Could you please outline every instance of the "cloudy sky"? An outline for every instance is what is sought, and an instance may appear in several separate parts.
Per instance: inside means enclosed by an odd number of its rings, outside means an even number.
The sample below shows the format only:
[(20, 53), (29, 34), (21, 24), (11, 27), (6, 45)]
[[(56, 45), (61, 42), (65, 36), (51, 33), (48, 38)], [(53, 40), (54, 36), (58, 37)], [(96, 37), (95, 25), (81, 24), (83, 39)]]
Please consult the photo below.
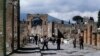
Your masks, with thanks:
[(30, 13), (34, 13), (32, 14), (39, 13), (46, 13), (50, 15), (59, 19), (61, 19), (67, 21), (71, 20), (73, 16), (78, 15), (80, 15), (84, 17), (85, 16), (89, 16), (87, 17), (91, 16), (94, 17), (95, 21), (97, 21), (97, 14), (100, 9), (100, 0), (20, 0), (21, 12), (21, 18), (25, 18), (25, 14)]

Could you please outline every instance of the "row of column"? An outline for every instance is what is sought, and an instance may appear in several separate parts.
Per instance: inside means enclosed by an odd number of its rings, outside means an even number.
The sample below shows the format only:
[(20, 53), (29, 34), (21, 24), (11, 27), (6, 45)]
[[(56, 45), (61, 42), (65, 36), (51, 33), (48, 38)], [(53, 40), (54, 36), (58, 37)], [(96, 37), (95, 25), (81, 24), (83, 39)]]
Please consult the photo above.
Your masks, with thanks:
[(96, 46), (100, 46), (100, 33), (95, 32), (94, 34), (93, 31), (93, 27), (92, 26), (88, 26), (82, 33), (83, 33), (84, 41), (85, 44)]

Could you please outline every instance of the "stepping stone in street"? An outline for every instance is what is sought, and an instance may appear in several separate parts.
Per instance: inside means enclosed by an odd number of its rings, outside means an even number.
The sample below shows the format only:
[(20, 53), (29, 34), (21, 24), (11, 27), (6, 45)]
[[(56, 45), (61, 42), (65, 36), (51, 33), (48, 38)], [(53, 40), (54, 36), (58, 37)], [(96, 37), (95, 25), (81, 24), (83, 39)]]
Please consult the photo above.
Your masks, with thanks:
[(80, 53), (87, 54), (91, 52), (89, 52), (82, 52)]
[(67, 54), (72, 54), (76, 52), (79, 52), (77, 51), (66, 51)]
[(72, 56), (85, 56), (83, 55), (69, 55)]

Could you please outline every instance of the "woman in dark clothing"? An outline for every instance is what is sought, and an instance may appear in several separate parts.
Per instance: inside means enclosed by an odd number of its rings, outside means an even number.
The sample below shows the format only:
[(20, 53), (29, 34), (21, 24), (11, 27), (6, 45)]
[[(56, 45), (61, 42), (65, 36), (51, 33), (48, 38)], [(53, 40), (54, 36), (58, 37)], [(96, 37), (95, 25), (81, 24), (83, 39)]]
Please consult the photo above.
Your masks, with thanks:
[(57, 49), (60, 50), (61, 38), (57, 38)]
[(84, 49), (84, 47), (83, 42), (84, 44), (83, 36), (80, 36), (79, 39), (80, 49)]
[(44, 40), (43, 45), (43, 49), (42, 47), (43, 51), (45, 46), (48, 50), (48, 39), (45, 35), (43, 39)]
[(34, 38), (35, 40), (36, 46), (38, 41), (38, 36), (36, 35)]
[(76, 38), (74, 38), (73, 43), (73, 47), (76, 48)]

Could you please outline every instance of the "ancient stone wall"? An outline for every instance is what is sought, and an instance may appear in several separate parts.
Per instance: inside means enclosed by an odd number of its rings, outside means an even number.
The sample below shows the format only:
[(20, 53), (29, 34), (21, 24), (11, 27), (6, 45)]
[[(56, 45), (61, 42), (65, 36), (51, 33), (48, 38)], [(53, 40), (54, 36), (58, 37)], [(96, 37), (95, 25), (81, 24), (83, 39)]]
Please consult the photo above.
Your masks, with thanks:
[[(99, 42), (100, 44), (100, 35), (97, 31), (97, 26), (95, 22), (92, 22), (88, 20), (87, 23), (87, 25), (86, 23), (83, 31), (84, 34), (83, 35), (84, 39), (84, 43), (90, 45), (97, 47), (100, 46)], [(82, 33), (82, 32), (81, 31), (81, 33)]]
[[(7, 52), (12, 52), (12, 19), (13, 13), (12, 8), (13, 10), (13, 5), (9, 3), (7, 3), (6, 14), (6, 40)], [(11, 1), (13, 0), (9, 0)]]
[(3, 52), (4, 50), (3, 51), (4, 46), (4, 42), (3, 33), (3, 0), (0, 0), (0, 56), (3, 56)]
[(28, 37), (28, 33), (27, 22), (25, 21), (26, 22), (22, 21), (20, 24), (20, 47), (23, 47), (25, 45), (29, 38)]
[[(6, 46), (7, 54), (11, 53), (12, 52), (17, 49), (17, 41), (18, 43), (17, 38), (17, 26), (18, 22), (17, 24), (18, 19), (17, 21), (18, 17), (17, 19), (18, 15), (17, 9), (18, 11), (17, 6), (18, 4), (15, 5), (13, 1), (14, 0), (7, 0), (6, 5)], [(17, 0), (15, 1), (18, 2)]]
[[(28, 14), (27, 16), (27, 20), (29, 23), (28, 22), (29, 26), (28, 24), (29, 35), (33, 34), (31, 33), (31, 29), (32, 30), (36, 32), (38, 32), (32, 35), (39, 34), (43, 34), (41, 36), (47, 35), (48, 34), (48, 30), (47, 17), (49, 15), (45, 14)], [(38, 26), (33, 27), (35, 26), (32, 27), (32, 20), (36, 18), (37, 17), (39, 17), (42, 21), (42, 25)], [(40, 29), (41, 29), (39, 33), (38, 30)]]

